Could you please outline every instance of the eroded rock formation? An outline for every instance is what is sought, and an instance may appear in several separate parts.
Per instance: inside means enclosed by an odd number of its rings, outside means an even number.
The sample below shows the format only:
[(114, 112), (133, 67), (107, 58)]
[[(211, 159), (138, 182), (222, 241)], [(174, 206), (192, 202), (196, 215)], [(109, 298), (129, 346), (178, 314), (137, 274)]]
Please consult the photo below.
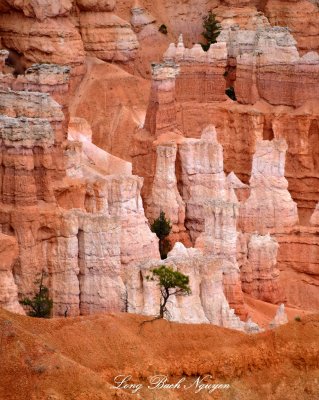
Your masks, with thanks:
[(247, 246), (246, 260), (241, 264), (241, 272), (242, 288), (244, 292), (249, 294), (254, 298), (275, 304), (284, 300), (283, 290), (280, 283), (279, 277), (280, 273), (277, 266), (277, 254), (279, 245), (276, 240), (269, 235), (262, 236), (254, 233), (249, 239)]
[(293, 201), (288, 190), (288, 183), (284, 176), (285, 166), (285, 154), (287, 150), (287, 143), (282, 139), (275, 139), (272, 141), (261, 141), (257, 142), (257, 149), (253, 159), (252, 175), (250, 181), (250, 187), (251, 189), (249, 198), (241, 204), (239, 225), (244, 232), (257, 232), (264, 234), (267, 229), (295, 226), (298, 222), (298, 216), (297, 205)]
[[(251, 322), (243, 323), (230, 307), (226, 299), (223, 289), (223, 276), (225, 268), (225, 260), (211, 256), (203, 255), (201, 251), (197, 249), (187, 249), (180, 243), (176, 243), (173, 250), (169, 254), (168, 258), (163, 263), (189, 276), (191, 289), (192, 292), (190, 296), (176, 297), (173, 296), (168, 309), (172, 320), (187, 323), (209, 323), (230, 328), (249, 332), (251, 328)], [(131, 275), (131, 291), (128, 296), (134, 296), (133, 307), (129, 307), (129, 311), (150, 315), (157, 315), (159, 311), (159, 289), (156, 282), (152, 282), (147, 279), (150, 269), (155, 268), (158, 262), (152, 261), (141, 265), (141, 270), (139, 274)]]
[[(164, 264), (171, 265), (190, 276), (193, 293), (190, 297), (174, 300), (170, 311), (174, 320), (185, 322), (209, 322), (248, 331), (257, 329), (253, 323), (240, 321), (234, 312), (244, 320), (247, 315), (243, 292), (256, 299), (276, 303), (287, 301), (288, 305), (312, 310), (317, 306), (318, 274), (318, 212), (319, 146), (318, 79), (319, 63), (316, 20), (318, 9), (314, 1), (302, 1), (303, 9), (293, 1), (215, 0), (213, 7), (224, 30), (206, 54), (198, 43), (202, 14), (207, 11), (207, 1), (154, 4), (152, 10), (147, 2), (118, 2), (111, 0), (7, 1), (0, 1), (0, 41), (7, 50), (0, 52), (0, 132), (1, 146), (0, 225), (2, 234), (16, 236), (19, 248), (18, 263), (3, 268), (8, 294), (1, 288), (2, 303), (18, 310), (15, 281), (20, 295), (33, 294), (35, 276), (45, 270), (48, 274), (47, 284), (54, 301), (54, 315), (89, 314), (104, 311), (131, 311), (155, 314), (159, 299), (157, 289), (145, 278), (150, 268), (159, 263), (157, 239), (150, 231), (145, 215), (151, 221), (163, 210), (173, 223), (172, 242), (181, 241), (188, 246), (197, 244), (195, 249), (187, 249), (178, 243)], [(160, 63), (153, 63), (150, 99), (147, 107), (148, 82), (130, 73), (148, 77), (148, 59), (158, 59), (163, 46), (180, 34), (178, 42), (169, 46)], [(302, 32), (298, 13), (308, 18), (310, 32)], [(270, 26), (279, 20), (295, 30)], [(167, 23), (168, 35), (163, 35), (158, 29), (161, 23)], [(232, 85), (235, 89), (231, 101), (224, 91)], [(273, 323), (277, 326), (283, 315), (281, 310)], [(1, 236), (2, 243), (8, 243), (8, 236)], [(131, 174), (131, 156), (135, 175)]]
[[(81, 165), (81, 156), (73, 163), (81, 170), (76, 179), (66, 177), (67, 158), (76, 142), (68, 142), (62, 107), (45, 91), (62, 94), (68, 87), (60, 78), (60, 67), (51, 68), (50, 80), (36, 79), (42, 76), (40, 66), (28, 70), (27, 79), (19, 77), (11, 82), (12, 87), (25, 84), (28, 89), (39, 89), (35, 92), (3, 90), (1, 94), (1, 124), (2, 162), (1, 213), (0, 223), (2, 232), (16, 236), (19, 244), (19, 267), (15, 269), (15, 276), (20, 294), (29, 295), (33, 293), (35, 278), (44, 270), (48, 275), (47, 285), (54, 302), (54, 315), (73, 315), (114, 310), (124, 310), (126, 271), (144, 258), (158, 257), (157, 239), (147, 225), (140, 196), (142, 178), (130, 175), (108, 175), (108, 168), (99, 168), (98, 152), (93, 148), (93, 157), (95, 164), (90, 163), (90, 168)], [(66, 117), (68, 105), (65, 101)]]
[(12, 268), (18, 256), (18, 248), (16, 240), (11, 236), (0, 234), (0, 307), (4, 308), (10, 311), (22, 314), (24, 314), (24, 310), (18, 301), (18, 290), (16, 284), (14, 280)]

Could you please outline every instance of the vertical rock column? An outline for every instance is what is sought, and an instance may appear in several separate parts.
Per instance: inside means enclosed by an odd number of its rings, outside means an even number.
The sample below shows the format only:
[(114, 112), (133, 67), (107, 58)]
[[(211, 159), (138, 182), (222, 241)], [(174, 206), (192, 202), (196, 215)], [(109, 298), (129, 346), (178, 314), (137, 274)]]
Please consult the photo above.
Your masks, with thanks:
[(159, 137), (162, 133), (173, 132), (177, 132), (176, 108), (175, 103), (175, 79), (179, 72), (179, 68), (177, 64), (169, 61), (161, 64), (152, 63), (152, 82), (150, 99), (145, 121), (144, 128), (152, 134), (152, 136)]
[(198, 248), (202, 248), (206, 254), (212, 255), (222, 260), (223, 284), (225, 294), (231, 308), (235, 309), (237, 314), (244, 318), (247, 314), (245, 309), (238, 265), (236, 259), (236, 244), (237, 238), (236, 223), (238, 203), (237, 198), (223, 171), (223, 147), (218, 143), (215, 127), (209, 126), (204, 130), (200, 139), (185, 139), (179, 146), (182, 169), (182, 181), (183, 185), (182, 196), (186, 206), (186, 225), (193, 240)]
[(257, 232), (261, 234), (267, 233), (271, 229), (276, 229), (286, 227), (291, 227), (298, 223), (298, 216), (297, 205), (292, 199), (288, 189), (288, 183), (284, 175), (285, 167), (285, 157), (287, 149), (287, 142), (283, 139), (275, 139), (272, 141), (258, 141), (256, 151), (253, 160), (252, 173), (250, 181), (251, 192), (249, 197), (245, 202), (241, 204), (240, 211), (239, 226), (245, 232)]
[(200, 139), (186, 139), (179, 145), (182, 173), (181, 178), (183, 186), (182, 193), (182, 197), (186, 205), (186, 226), (190, 233), (191, 238), (194, 243), (196, 239), (205, 229), (205, 203), (210, 200), (225, 202), (237, 202), (236, 196), (233, 190), (228, 183), (223, 168), (223, 147), (218, 143), (216, 131), (214, 126), (209, 126), (204, 130)]
[(173, 143), (169, 143), (165, 144), (157, 145), (157, 152), (156, 171), (154, 179), (150, 198), (148, 199), (146, 213), (147, 217), (152, 221), (159, 217), (161, 211), (165, 212), (167, 218), (169, 218), (173, 226), (172, 231), (171, 240), (176, 241), (175, 238), (181, 241), (186, 234), (186, 230), (184, 225), (185, 217), (185, 205), (178, 191), (175, 170), (175, 166), (177, 149), (177, 145)]
[(14, 280), (12, 270), (13, 265), (16, 260), (18, 256), (18, 248), (16, 240), (12, 237), (6, 235), (0, 234), (0, 307), (4, 308), (12, 312), (24, 314), (24, 310), (20, 305), (18, 301), (18, 296), (17, 287)]
[(276, 240), (269, 235), (262, 236), (257, 234), (255, 234), (250, 237), (248, 244), (248, 249), (247, 260), (241, 268), (242, 287), (244, 292), (249, 294), (254, 298), (275, 304), (283, 301), (283, 293), (279, 279), (279, 271), (277, 267), (277, 258), (278, 244)]

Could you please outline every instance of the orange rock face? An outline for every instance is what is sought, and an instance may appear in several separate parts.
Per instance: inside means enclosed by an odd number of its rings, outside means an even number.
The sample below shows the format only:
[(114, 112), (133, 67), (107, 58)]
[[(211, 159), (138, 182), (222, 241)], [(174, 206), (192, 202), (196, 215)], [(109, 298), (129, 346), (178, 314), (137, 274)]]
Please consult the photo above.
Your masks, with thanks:
[(18, 248), (16, 240), (12, 236), (8, 236), (1, 233), (0, 236), (0, 280), (0, 307), (20, 314), (24, 314), (24, 311), (18, 301), (18, 292), (16, 284), (14, 280), (13, 273), (13, 265), (17, 259), (18, 255)]
[[(87, 71), (74, 96), (72, 96), (70, 103), (70, 113), (72, 117), (78, 117), (86, 119), (92, 129), (92, 143), (115, 156), (131, 162), (131, 143), (134, 132), (136, 128), (142, 126), (145, 116), (146, 109), (149, 96), (149, 82), (137, 77), (131, 75), (115, 65), (106, 63), (95, 59), (89, 59), (87, 62)], [(112, 93), (112, 95), (106, 95), (106, 93)]]
[[(299, 251), (296, 243), (290, 239), (288, 232), (297, 228), (300, 219), (301, 223), (308, 223), (312, 211), (317, 201), (317, 193), (313, 185), (307, 188), (305, 176), (315, 182), (317, 178), (316, 153), (317, 118), (315, 94), (309, 89), (317, 85), (318, 56), (313, 52), (300, 57), (291, 34), (284, 28), (272, 28), (262, 20), (256, 20), (249, 30), (234, 28), (224, 30), (217, 44), (205, 55), (197, 45), (188, 50), (180, 37), (177, 46), (171, 44), (163, 57), (165, 63), (153, 66), (154, 75), (151, 97), (144, 129), (137, 132), (133, 152), (133, 170), (145, 177), (143, 192), (143, 198), (147, 204), (151, 196), (156, 167), (155, 146), (170, 141), (177, 144), (177, 186), (186, 207), (185, 226), (193, 240), (197, 238), (196, 246), (215, 255), (236, 260), (236, 246), (239, 242), (236, 231), (236, 212), (231, 204), (238, 202), (228, 195), (234, 188), (241, 201), (237, 229), (243, 229), (247, 241), (238, 260), (240, 272), (236, 264), (226, 270), (223, 282), (225, 294), (229, 303), (239, 315), (245, 315), (242, 297), (242, 289), (255, 298), (275, 303), (286, 301), (291, 305), (308, 309), (312, 300), (308, 302), (304, 299), (305, 289), (310, 283), (298, 285), (299, 303), (293, 301), (289, 286), (281, 276), (281, 272), (288, 277), (293, 272), (285, 262), (281, 243), (285, 243), (291, 255), (286, 257), (291, 260)], [(226, 183), (225, 178), (217, 180), (220, 186), (214, 187), (214, 170), (204, 179), (206, 160), (210, 160), (210, 167), (215, 168), (216, 151), (211, 150), (203, 138), (199, 140), (203, 128), (211, 121), (216, 124), (218, 139), (224, 148), (226, 172), (233, 171), (246, 182), (251, 175), (249, 187), (231, 178)], [(234, 83), (238, 103), (223, 99), (225, 88), (230, 82)], [(213, 207), (203, 207), (207, 195), (207, 199), (219, 198)], [(289, 129), (291, 119), (295, 121), (299, 136)], [(215, 90), (209, 91), (207, 82), (212, 76)], [(157, 209), (165, 201), (163, 196), (158, 195)], [(225, 75), (231, 65), (235, 70), (231, 77)], [(274, 235), (280, 243), (279, 250)], [(214, 188), (213, 193), (208, 192), (210, 187)], [(315, 213), (311, 221), (317, 220)], [(269, 231), (274, 237), (267, 236)], [(255, 239), (254, 232), (259, 232)]]
[(279, 280), (280, 273), (277, 266), (278, 242), (269, 235), (262, 236), (257, 234), (254, 234), (250, 236), (248, 243), (246, 243), (247, 247), (246, 259), (241, 266), (241, 272), (242, 288), (245, 293), (249, 294), (254, 298), (275, 304), (284, 301), (284, 293)]
[[(74, 315), (124, 309), (127, 271), (145, 257), (158, 258), (158, 246), (156, 238), (147, 225), (140, 196), (142, 179), (127, 171), (127, 175), (108, 175), (107, 168), (101, 170), (96, 149), (88, 148), (96, 164), (83, 165), (81, 179), (67, 178), (67, 158), (74, 143), (68, 143), (62, 107), (46, 91), (63, 98), (63, 91), (68, 91), (67, 68), (46, 65), (30, 68), (25, 77), (11, 80), (11, 86), (32, 89), (37, 92), (3, 90), (1, 94), (1, 146), (2, 152), (0, 222), (2, 232), (17, 236), (19, 248), (19, 267), (15, 272), (20, 296), (31, 295), (34, 290), (34, 282), (42, 270), (48, 274), (47, 284), (54, 303), (53, 315)], [(12, 297), (12, 286), (7, 285), (7, 293), (1, 294), (5, 298)], [(64, 108), (68, 116), (68, 103), (64, 98)]]
[[(318, 51), (319, 49), (319, 28), (317, 23), (319, 14), (318, 3), (316, 0), (310, 1), (303, 0), (299, 1), (293, 0), (268, 0), (265, 8), (265, 12), (272, 25), (288, 26), (298, 43), (298, 47), (303, 53), (311, 50)], [(307, 29), (305, 29), (305, 21), (307, 25)]]
[[(15, 236), (19, 250), (17, 263), (3, 251), (7, 260), (2, 272), (5, 284), (0, 291), (0, 301), (5, 307), (18, 310), (17, 297), (34, 293), (34, 280), (42, 270), (48, 273), (47, 284), (54, 302), (54, 315), (74, 315), (113, 311), (129, 311), (155, 314), (159, 300), (159, 291), (146, 280), (149, 270), (160, 262), (156, 236), (150, 231), (149, 224), (163, 210), (171, 220), (173, 228), (170, 238), (175, 247), (164, 262), (191, 276), (193, 295), (184, 300), (174, 299), (170, 311), (175, 321), (214, 323), (246, 331), (259, 330), (250, 320), (245, 323), (249, 310), (245, 303), (245, 295), (257, 302), (281, 303), (312, 311), (318, 304), (317, 266), (317, 237), (319, 189), (319, 118), (317, 93), (319, 89), (318, 27), (315, 23), (319, 12), (315, 2), (234, 0), (163, 1), (63, 0), (56, 1), (0, 0), (0, 43), (6, 50), (0, 51), (0, 218), (1, 242), (14, 249), (7, 236)], [(205, 53), (199, 44), (202, 20), (210, 6), (223, 25), (218, 41)], [(158, 30), (162, 23), (168, 27), (167, 36)], [(279, 20), (293, 29), (274, 26)], [(273, 324), (285, 319), (281, 310)], [(150, 83), (149, 63), (153, 59)]]
[[(84, 62), (84, 53), (83, 44), (79, 33), (68, 18), (59, 16), (42, 21), (29, 18), (22, 13), (16, 13), (4, 14), (0, 15), (0, 36), (4, 46), (17, 52), (23, 54), (26, 64), (30, 64), (38, 62), (75, 65), (80, 64)], [(32, 29), (32, 36), (29, 34)]]
[(287, 146), (284, 140), (278, 140), (274, 139), (273, 141), (261, 141), (257, 143), (257, 149), (253, 160), (252, 175), (250, 181), (250, 195), (247, 200), (241, 204), (240, 211), (239, 226), (245, 232), (258, 232), (262, 234), (268, 229), (295, 226), (298, 222), (298, 218), (297, 205), (293, 201), (288, 190), (288, 183), (284, 176), (285, 156)]

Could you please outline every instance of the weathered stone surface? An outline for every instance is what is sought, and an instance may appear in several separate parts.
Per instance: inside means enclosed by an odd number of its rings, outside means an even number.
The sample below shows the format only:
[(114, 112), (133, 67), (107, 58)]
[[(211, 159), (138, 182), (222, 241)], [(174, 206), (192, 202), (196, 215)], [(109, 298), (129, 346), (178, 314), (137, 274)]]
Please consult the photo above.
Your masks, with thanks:
[(283, 303), (278, 307), (278, 309), (274, 318), (273, 321), (271, 321), (270, 325), (269, 325), (271, 329), (273, 329), (285, 324), (288, 323), (288, 319), (287, 315), (285, 311), (285, 307)]
[[(286, 26), (290, 29), (298, 43), (298, 48), (304, 53), (311, 50), (318, 51), (319, 49), (319, 29), (318, 25), (319, 9), (318, 4), (315, 0), (306, 1), (308, 0), (268, 0), (265, 9), (265, 13), (272, 25)], [(305, 30), (305, 22), (307, 26)]]
[(59, 0), (55, 1), (45, 0), (6, 0), (7, 3), (13, 8), (17, 10), (22, 11), (25, 16), (35, 18), (39, 20), (43, 20), (47, 18), (59, 16), (63, 16), (69, 13), (73, 5), (73, 0)]
[[(131, 163), (123, 160), (108, 153), (92, 143), (92, 131), (90, 126), (84, 118), (74, 117), (70, 119), (68, 131), (68, 139), (74, 142), (74, 147), (69, 147), (69, 161), (71, 161), (70, 167), (68, 172), (68, 176), (75, 177), (82, 177), (94, 173), (99, 176), (116, 174), (125, 175), (132, 175), (132, 167)], [(72, 149), (74, 158), (72, 161)]]
[(34, 20), (25, 16), (21, 13), (0, 14), (0, 35), (3, 46), (22, 54), (27, 64), (38, 63), (36, 62), (75, 65), (83, 64), (84, 58), (84, 52), (82, 40), (80, 35), (74, 26), (67, 17), (62, 17), (50, 18), (43, 21)]
[(318, 203), (313, 214), (312, 215), (310, 221), (311, 225), (318, 226), (319, 226), (319, 203)]
[(230, 185), (234, 190), (239, 201), (243, 201), (247, 199), (249, 197), (250, 191), (250, 187), (242, 182), (236, 175), (233, 171), (227, 176), (227, 180)]
[(39, 199), (53, 202), (52, 180), (63, 177), (63, 166), (62, 153), (55, 145), (62, 131), (62, 124), (64, 117), (60, 106), (51, 98), (47, 94), (22, 92), (2, 92), (0, 103), (0, 109), (3, 114), (0, 118), (1, 130), (1, 144), (2, 184), (0, 189), (1, 199), (5, 204), (35, 205)]
[[(300, 57), (296, 45), (294, 38), (286, 28), (276, 27), (269, 28), (261, 28), (256, 31), (239, 31), (239, 40), (229, 44), (233, 56), (237, 57), (236, 77), (235, 88), (238, 101), (245, 104), (253, 104), (261, 98), (274, 105), (300, 106), (309, 100), (316, 98), (315, 93), (319, 85), (318, 73), (319, 69), (319, 55), (313, 52)], [(241, 44), (240, 34), (248, 39), (248, 43)], [(229, 34), (229, 40), (233, 37), (236, 31)]]
[(178, 190), (175, 169), (177, 149), (177, 145), (173, 143), (164, 144), (158, 145), (156, 150), (157, 154), (156, 169), (155, 175), (152, 187), (151, 195), (146, 202), (146, 216), (152, 221), (159, 217), (161, 211), (164, 211), (167, 218), (171, 221), (173, 234), (183, 232), (186, 230), (184, 225), (185, 219), (185, 205)]
[[(149, 257), (159, 258), (157, 237), (150, 230), (146, 220), (140, 195), (142, 179), (126, 171), (126, 175), (107, 175), (110, 171), (94, 147), (85, 148), (95, 161), (94, 165), (82, 166), (83, 157), (79, 153), (78, 166), (82, 174), (73, 179), (66, 177), (67, 162), (65, 158), (72, 143), (66, 146), (66, 134), (62, 109), (48, 93), (6, 90), (2, 92), (0, 103), (1, 117), (1, 170), (0, 227), (3, 232), (16, 236), (19, 247), (18, 267), (14, 272), (20, 294), (30, 296), (35, 292), (34, 282), (43, 271), (48, 275), (46, 284), (54, 302), (53, 315), (75, 315), (106, 311), (124, 311), (127, 271)], [(56, 66), (34, 67), (27, 79), (18, 77), (12, 84), (39, 89), (62, 96), (68, 83), (61, 68)], [(89, 135), (75, 138), (85, 141)], [(46, 78), (43, 70), (50, 72)], [(68, 102), (64, 102), (67, 114)]]
[(131, 157), (130, 153), (132, 146), (132, 138), (136, 128), (142, 126), (145, 118), (145, 111), (148, 103), (150, 83), (147, 81), (136, 76), (133, 76), (114, 64), (107, 63), (96, 59), (87, 59), (87, 71), (76, 93), (72, 98), (70, 104), (70, 113), (72, 117), (86, 118), (92, 129), (92, 143), (111, 154), (127, 161), (131, 161)]
[(286, 140), (288, 145), (286, 160), (285, 176), (289, 183), (289, 190), (293, 198), (298, 204), (300, 219), (303, 224), (308, 224), (311, 215), (319, 199), (319, 166), (318, 162), (319, 148), (319, 128), (318, 101), (310, 101), (297, 109), (290, 107), (272, 106), (264, 102), (257, 102), (254, 106), (231, 103), (198, 104), (194, 102), (177, 103), (176, 107), (180, 109), (177, 118), (179, 130), (187, 137), (200, 137), (202, 129), (212, 122), (216, 127), (219, 142), (223, 145), (224, 153), (224, 165), (226, 173), (233, 171), (244, 183), (248, 184), (251, 173), (253, 156), (256, 150), (257, 140), (269, 140), (282, 138)]
[(23, 309), (19, 303), (18, 298), (18, 293), (16, 284), (14, 280), (12, 269), (14, 264), (17, 259), (18, 255), (18, 248), (16, 240), (12, 237), (0, 233), (0, 307), (4, 308), (12, 312), (15, 312), (20, 314), (24, 314)]
[(84, 12), (80, 14), (79, 21), (80, 30), (85, 49), (88, 55), (96, 57), (106, 61), (117, 61), (126, 62), (134, 59), (138, 48), (138, 42), (135, 34), (132, 30), (130, 24), (112, 13), (104, 12), (94, 13), (96, 12)]
[(131, 9), (131, 15), (132, 13), (131, 21), (130, 21), (133, 28), (136, 33), (139, 33), (144, 28), (148, 25), (153, 24), (156, 20), (153, 16), (146, 11), (144, 7), (140, 4), (138, 0), (135, 0), (135, 2)]
[(247, 245), (247, 250), (246, 259), (242, 264), (240, 269), (241, 273), (242, 287), (243, 291), (255, 298), (261, 300), (275, 304), (284, 300), (283, 290), (280, 283), (279, 276), (279, 272), (277, 264), (277, 260), (278, 244), (276, 240), (269, 235), (262, 236), (254, 233), (249, 239)]
[(275, 139), (272, 141), (258, 141), (257, 148), (253, 161), (252, 175), (250, 181), (251, 192), (249, 197), (245, 202), (241, 204), (240, 210), (239, 225), (244, 232), (258, 232), (264, 235), (271, 228), (276, 228), (292, 226), (298, 223), (298, 215), (296, 203), (294, 203), (288, 190), (288, 183), (284, 176), (285, 158), (287, 147), (285, 140), (281, 139)]
[(208, 52), (204, 52), (202, 48), (199, 44), (195, 44), (193, 48), (189, 49), (184, 47), (182, 34), (177, 45), (171, 44), (166, 52), (163, 56), (164, 61), (169, 62), (177, 62), (180, 68), (179, 73), (176, 78), (176, 101), (194, 101), (202, 103), (204, 102), (221, 101), (226, 100), (225, 90), (226, 88), (226, 82), (224, 78), (225, 69), (227, 64), (227, 48), (224, 42), (211, 45)]
[[(190, 233), (192, 240), (195, 241), (199, 234), (204, 231), (204, 224), (205, 216), (204, 207), (205, 201), (219, 200), (226, 203), (231, 202), (237, 202), (235, 194), (233, 190), (226, 181), (226, 177), (223, 168), (223, 147), (218, 143), (216, 131), (214, 126), (208, 126), (202, 133), (201, 139), (185, 139), (179, 146), (181, 165), (182, 197), (186, 205), (186, 226)], [(219, 223), (217, 223), (217, 230), (219, 227)]]
[(288, 228), (275, 232), (275, 237), (279, 244), (277, 263), (280, 273), (280, 280), (287, 300), (286, 304), (293, 307), (308, 310), (314, 312), (319, 308), (318, 293), (318, 275), (319, 267), (318, 263), (319, 251), (318, 227), (305, 227), (299, 226), (292, 229)]
[[(180, 297), (173, 297), (169, 306), (170, 319), (173, 320), (186, 323), (209, 323), (234, 329), (245, 331), (247, 325), (238, 318), (228, 304), (223, 291), (223, 261), (214, 257), (204, 256), (199, 250), (193, 249), (187, 249), (180, 243), (176, 243), (173, 250), (169, 254), (167, 260), (162, 260), (162, 264), (169, 266), (189, 276), (190, 280), (190, 284), (192, 292), (190, 296)], [(157, 315), (159, 311), (159, 291), (156, 282), (148, 281), (146, 277), (150, 274), (150, 270), (159, 264), (155, 261), (150, 261), (141, 265), (141, 270), (139, 274), (133, 271), (130, 282), (132, 286), (129, 293), (129, 302), (131, 311), (148, 315)]]
[(173, 62), (166, 62), (162, 64), (152, 64), (152, 82), (150, 98), (145, 119), (144, 128), (153, 136), (158, 137), (161, 133), (177, 131), (176, 111), (175, 98), (176, 94), (175, 89), (175, 79), (179, 72), (179, 67)]
[(116, 3), (116, 0), (76, 0), (76, 3), (81, 10), (88, 11), (97, 11), (95, 12), (104, 11), (113, 11), (115, 7)]

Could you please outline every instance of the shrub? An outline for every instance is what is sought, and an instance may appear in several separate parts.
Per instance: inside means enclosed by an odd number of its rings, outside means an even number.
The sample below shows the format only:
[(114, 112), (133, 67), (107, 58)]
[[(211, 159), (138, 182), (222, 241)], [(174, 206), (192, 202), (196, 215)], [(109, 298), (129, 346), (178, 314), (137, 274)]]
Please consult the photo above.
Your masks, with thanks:
[(159, 28), (159, 32), (160, 32), (166, 35), (168, 34), (167, 26), (164, 24), (162, 24)]
[(166, 239), (169, 234), (170, 234), (172, 227), (171, 223), (169, 219), (166, 219), (165, 213), (161, 210), (159, 218), (155, 219), (152, 224), (151, 227), (152, 232), (156, 233), (156, 234), (159, 239), (159, 249), (161, 257), (161, 259), (163, 259), (167, 258), (167, 255), (171, 248), (170, 240)]
[(216, 20), (216, 15), (212, 13), (211, 9), (208, 14), (204, 17), (203, 18), (203, 26), (204, 30), (201, 35), (205, 38), (206, 42), (207, 43), (200, 43), (204, 51), (208, 51), (210, 47), (211, 44), (216, 43), (216, 40), (219, 35), (221, 31), (221, 26)]
[(294, 321), (301, 322), (301, 317), (300, 316), (296, 316), (295, 319), (296, 320)]
[(147, 277), (148, 280), (158, 280), (158, 284), (160, 288), (161, 295), (160, 308), (158, 318), (163, 318), (168, 315), (167, 304), (169, 297), (173, 296), (185, 296), (191, 294), (191, 290), (189, 286), (189, 277), (185, 275), (178, 271), (175, 271), (170, 267), (163, 265), (159, 267), (152, 270), (152, 276)]
[(41, 279), (34, 282), (38, 286), (38, 290), (32, 299), (28, 298), (25, 298), (19, 302), (25, 306), (29, 309), (28, 315), (32, 317), (43, 318), (50, 318), (53, 305), (53, 301), (49, 297), (49, 289), (43, 285), (44, 273), (42, 270)]
[(235, 96), (235, 91), (233, 87), (228, 87), (230, 88), (227, 88), (225, 92), (227, 96), (233, 100), (233, 101), (237, 101), (236, 94)]

